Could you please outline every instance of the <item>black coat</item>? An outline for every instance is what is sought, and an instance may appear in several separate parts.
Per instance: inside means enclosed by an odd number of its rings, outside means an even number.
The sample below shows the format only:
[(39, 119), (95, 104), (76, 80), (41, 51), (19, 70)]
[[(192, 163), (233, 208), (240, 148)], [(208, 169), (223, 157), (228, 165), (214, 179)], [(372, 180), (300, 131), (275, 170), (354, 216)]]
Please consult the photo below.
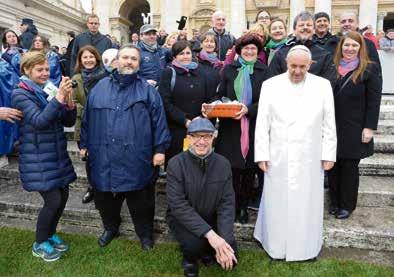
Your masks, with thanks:
[(337, 132), (337, 152), (338, 158), (358, 159), (367, 157), (373, 155), (373, 140), (366, 144), (361, 142), (362, 134), (362, 130), (365, 128), (376, 130), (378, 124), (381, 95), (381, 82), (376, 64), (370, 64), (360, 80), (355, 85), (351, 80), (341, 89), (347, 78), (351, 75), (353, 71), (348, 73), (345, 77), (339, 79), (334, 90), (335, 109)]
[(337, 36), (333, 35), (329, 32), (327, 32), (327, 34), (321, 38), (316, 35), (316, 33), (313, 37), (313, 40), (316, 44), (320, 46), (326, 50), (334, 57), (336, 50), (337, 44), (338, 46), (339, 39)]
[[(252, 104), (248, 106), (248, 112), (247, 116), (249, 120), (249, 149), (246, 160), (242, 157), (240, 140), (241, 132), (240, 120), (236, 120), (227, 118), (221, 118), (219, 124), (218, 137), (216, 142), (215, 151), (224, 156), (230, 161), (232, 168), (242, 169), (255, 167), (254, 158), (254, 137), (257, 113), (262, 83), (272, 76), (267, 66), (257, 61), (254, 67), (254, 71), (251, 76), (252, 88)], [(235, 62), (224, 67), (222, 80), (219, 86), (218, 95), (219, 99), (224, 96), (233, 100), (237, 100), (234, 88), (234, 82), (238, 74), (238, 70), (241, 66), (239, 62), (235, 60)]]
[(216, 95), (217, 89), (221, 79), (220, 72), (220, 68), (215, 68), (210, 62), (203, 60), (198, 59), (198, 62), (201, 69), (205, 74), (207, 79), (208, 89), (212, 97)]
[(312, 41), (308, 41), (304, 43), (293, 38), (286, 43), (282, 48), (277, 51), (269, 66), (270, 70), (274, 76), (281, 74), (287, 71), (287, 67), (286, 58), (289, 51), (293, 46), (298, 45), (304, 45), (309, 48), (312, 54), (312, 58), (313, 62), (309, 70), (310, 74), (311, 73), (329, 80), (333, 88), (335, 86), (336, 78), (336, 71), (331, 54), (326, 50)]
[(180, 224), (187, 230), (198, 237), (203, 237), (210, 229), (215, 229), (219, 235), (229, 243), (234, 242), (233, 225), (235, 214), (235, 198), (232, 183), (232, 176), (231, 167), (229, 163), (224, 157), (213, 152), (208, 157), (204, 159), (205, 165), (201, 165), (201, 159), (193, 155), (188, 150), (177, 155), (169, 161), (167, 169), (167, 201), (168, 205), (167, 218), (170, 227), (174, 224)]
[(20, 35), (21, 44), (22, 48), (29, 50), (31, 48), (33, 39), (38, 33), (38, 31), (35, 25), (29, 25), (26, 31)]
[(168, 124), (172, 138), (170, 147), (167, 151), (167, 157), (168, 159), (183, 151), (183, 141), (186, 135), (186, 129), (185, 124), (187, 120), (191, 120), (196, 117), (201, 115), (201, 107), (203, 103), (207, 103), (211, 97), (212, 92), (208, 91), (208, 84), (204, 72), (198, 67), (194, 70), (190, 70), (189, 73), (180, 68), (174, 67), (176, 74), (175, 85), (173, 90), (171, 90), (171, 84), (172, 72), (171, 68), (167, 68), (162, 72), (160, 84), (158, 90), (163, 100), (164, 106), (166, 112)]

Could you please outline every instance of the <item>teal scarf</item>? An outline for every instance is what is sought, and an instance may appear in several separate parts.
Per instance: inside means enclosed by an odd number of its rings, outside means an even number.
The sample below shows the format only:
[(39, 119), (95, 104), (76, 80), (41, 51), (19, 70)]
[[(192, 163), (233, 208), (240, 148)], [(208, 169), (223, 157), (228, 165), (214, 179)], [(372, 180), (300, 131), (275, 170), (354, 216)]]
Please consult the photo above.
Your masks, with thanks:
[(287, 42), (287, 38), (285, 38), (280, 41), (276, 42), (271, 39), (266, 45), (265, 47), (269, 50), (268, 62), (268, 66), (269, 65), (273, 58), (276, 52)]

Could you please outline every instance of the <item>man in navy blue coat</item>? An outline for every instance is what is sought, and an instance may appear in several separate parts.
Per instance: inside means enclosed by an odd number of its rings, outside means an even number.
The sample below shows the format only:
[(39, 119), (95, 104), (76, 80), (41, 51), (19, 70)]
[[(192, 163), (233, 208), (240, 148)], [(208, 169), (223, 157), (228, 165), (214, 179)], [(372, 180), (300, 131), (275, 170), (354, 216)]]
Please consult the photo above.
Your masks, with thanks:
[(81, 154), (85, 155), (86, 149), (90, 161), (91, 179), (92, 185), (95, 190), (95, 206), (99, 210), (105, 230), (98, 240), (99, 246), (104, 247), (119, 234), (121, 204), (126, 200), (137, 234), (144, 250), (153, 248), (153, 223), (155, 203), (155, 193), (154, 186), (157, 176), (157, 167), (164, 164), (165, 158), (164, 154), (169, 145), (170, 137), (163, 106), (160, 96), (150, 84), (137, 73), (139, 68), (140, 60), (140, 50), (134, 45), (125, 45), (119, 51), (117, 56), (119, 67), (112, 75), (101, 80), (96, 85), (89, 93), (84, 113), (81, 131)]

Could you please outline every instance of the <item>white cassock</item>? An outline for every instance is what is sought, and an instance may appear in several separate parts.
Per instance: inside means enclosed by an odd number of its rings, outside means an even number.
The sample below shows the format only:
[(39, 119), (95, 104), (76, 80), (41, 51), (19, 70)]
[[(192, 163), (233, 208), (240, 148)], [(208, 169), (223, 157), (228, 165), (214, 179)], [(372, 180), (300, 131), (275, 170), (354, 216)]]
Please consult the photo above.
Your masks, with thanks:
[(336, 131), (334, 106), (332, 89), (328, 80), (309, 73), (306, 74), (305, 81), (299, 84), (290, 83), (288, 72), (264, 81), (261, 91), (255, 134), (255, 162), (268, 161), (268, 170), (265, 174), (263, 194), (253, 236), (261, 243), (265, 250), (272, 258), (293, 261), (307, 260), (318, 256), (323, 243), (323, 218), (324, 172), (321, 160), (336, 161)]

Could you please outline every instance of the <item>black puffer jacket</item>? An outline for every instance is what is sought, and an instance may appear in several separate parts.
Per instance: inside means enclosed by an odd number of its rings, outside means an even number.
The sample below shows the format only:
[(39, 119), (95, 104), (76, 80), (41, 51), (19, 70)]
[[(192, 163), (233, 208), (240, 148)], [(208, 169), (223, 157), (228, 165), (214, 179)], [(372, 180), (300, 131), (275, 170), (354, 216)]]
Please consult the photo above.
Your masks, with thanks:
[(289, 51), (293, 46), (300, 45), (304, 45), (309, 48), (312, 54), (312, 58), (313, 62), (308, 72), (324, 78), (330, 81), (332, 87), (335, 87), (336, 77), (336, 71), (332, 56), (329, 51), (326, 50), (311, 40), (309, 40), (303, 43), (295, 38), (291, 38), (281, 49), (277, 51), (269, 66), (271, 73), (275, 76), (283, 73), (287, 71), (287, 67), (286, 58)]
[(317, 34), (313, 35), (313, 40), (316, 44), (320, 46), (329, 52), (333, 57), (335, 54), (336, 48), (338, 44), (339, 40), (339, 39), (337, 36), (333, 35), (329, 32), (327, 32), (327, 34), (321, 38), (316, 35)]
[(213, 28), (212, 28), (208, 31), (215, 33), (218, 41), (218, 48), (217, 46), (218, 52), (218, 56), (221, 61), (223, 61), (225, 60), (227, 51), (233, 47), (235, 43), (236, 40), (234, 36), (225, 30), (220, 34)]

